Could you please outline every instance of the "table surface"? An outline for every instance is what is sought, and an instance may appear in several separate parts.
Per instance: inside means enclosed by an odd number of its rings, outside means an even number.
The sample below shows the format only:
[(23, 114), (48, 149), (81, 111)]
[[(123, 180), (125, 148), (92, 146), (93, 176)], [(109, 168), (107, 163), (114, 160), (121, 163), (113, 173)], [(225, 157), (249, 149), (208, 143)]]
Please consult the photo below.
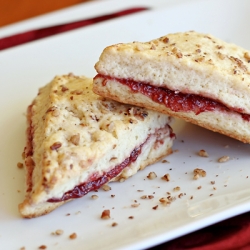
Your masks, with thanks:
[(16, 22), (21, 21), (40, 15), (71, 6), (81, 3), (90, 1), (92, 0), (65, 0), (55, 1), (45, 0), (41, 1), (29, 0), (16, 1), (10, 0), (8, 1), (0, 1), (0, 27), (15, 23)]

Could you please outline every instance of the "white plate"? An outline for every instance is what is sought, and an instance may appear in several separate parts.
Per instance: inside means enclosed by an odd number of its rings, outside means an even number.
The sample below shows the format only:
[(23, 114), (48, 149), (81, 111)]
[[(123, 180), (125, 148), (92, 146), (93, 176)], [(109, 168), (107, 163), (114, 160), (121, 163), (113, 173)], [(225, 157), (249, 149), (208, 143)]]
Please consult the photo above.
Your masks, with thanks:
[[(117, 42), (127, 42), (136, 40), (145, 41), (173, 32), (191, 30), (210, 33), (225, 40), (236, 43), (250, 50), (249, 16), (250, 4), (249, 0), (193, 0), (186, 3), (173, 5), (159, 11), (151, 11), (102, 23), (4, 51), (0, 53), (1, 86), (0, 99), (1, 126), (0, 131), (0, 201), (0, 249), (19, 249), (24, 246), (28, 249), (35, 249), (44, 244), (50, 249), (143, 249), (175, 238), (206, 226), (249, 210), (250, 202), (250, 177), (249, 160), (250, 146), (226, 137), (178, 120), (173, 127), (177, 135), (174, 147), (178, 151), (167, 158), (169, 163), (160, 162), (149, 167), (123, 183), (110, 183), (112, 190), (108, 192), (98, 191), (98, 200), (91, 200), (91, 194), (62, 206), (50, 214), (39, 218), (28, 220), (19, 217), (17, 206), (24, 198), (24, 171), (17, 168), (16, 164), (21, 161), (21, 155), (25, 141), (25, 131), (26, 123), (24, 114), (27, 106), (37, 94), (37, 90), (56, 75), (72, 72), (91, 77), (95, 75), (94, 65), (104, 47)], [(168, 207), (162, 206), (158, 200), (166, 195), (167, 191), (178, 198)], [(207, 173), (207, 177), (193, 180), (193, 168), (203, 168)], [(103, 209), (110, 209), (112, 219), (103, 221), (99, 218)], [(197, 152), (204, 148), (209, 154), (208, 158), (198, 157)], [(147, 180), (146, 175), (153, 170), (159, 177), (153, 180)], [(230, 161), (218, 164), (218, 158), (224, 155), (230, 156)], [(50, 234), (58, 229), (64, 230), (64, 234), (58, 237)], [(171, 181), (166, 183), (161, 178), (166, 173), (170, 173)], [(143, 195), (151, 195), (155, 198), (145, 200), (139, 199)], [(69, 235), (74, 232), (79, 236), (74, 240), (69, 240)], [(136, 201), (141, 204), (136, 209), (130, 206)], [(180, 186), (181, 191), (173, 192), (175, 186)], [(151, 208), (159, 204), (157, 211)], [(115, 227), (110, 226), (114, 222), (119, 224)], [(179, 193), (186, 194), (178, 199)], [(210, 181), (216, 181), (213, 186)], [(134, 215), (134, 219), (127, 218)], [(111, 198), (112, 193), (115, 197)]]

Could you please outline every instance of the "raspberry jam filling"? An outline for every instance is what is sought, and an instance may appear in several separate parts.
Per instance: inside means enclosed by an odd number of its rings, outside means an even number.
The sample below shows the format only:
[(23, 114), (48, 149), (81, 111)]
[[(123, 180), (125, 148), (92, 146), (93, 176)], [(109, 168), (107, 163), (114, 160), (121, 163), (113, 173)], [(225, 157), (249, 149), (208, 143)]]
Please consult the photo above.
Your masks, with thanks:
[(129, 79), (123, 79), (115, 78), (99, 74), (95, 78), (99, 77), (103, 78), (103, 86), (105, 86), (108, 80), (113, 80), (117, 81), (122, 84), (128, 86), (133, 92), (138, 93), (138, 92), (150, 98), (155, 102), (165, 105), (168, 108), (175, 112), (188, 112), (193, 111), (197, 115), (203, 112), (210, 111), (218, 110), (226, 112), (235, 112), (240, 114), (245, 121), (250, 121), (250, 115), (241, 113), (241, 109), (231, 108), (230, 109), (224, 105), (218, 102), (208, 98), (193, 94), (184, 94), (180, 92), (170, 90), (166, 88), (157, 87), (141, 82), (137, 82), (133, 80)]
[(102, 176), (98, 177), (94, 175), (91, 177), (89, 182), (86, 182), (79, 185), (75, 187), (71, 190), (67, 192), (60, 198), (52, 198), (47, 200), (47, 202), (59, 202), (64, 201), (75, 198), (79, 198), (87, 194), (88, 192), (96, 190), (116, 176), (125, 168), (131, 164), (131, 163), (136, 161), (141, 152), (143, 145), (147, 142), (148, 138), (145, 142), (138, 147), (133, 150), (129, 157), (125, 159), (122, 163), (114, 167), (114, 168), (107, 172), (102, 175)]

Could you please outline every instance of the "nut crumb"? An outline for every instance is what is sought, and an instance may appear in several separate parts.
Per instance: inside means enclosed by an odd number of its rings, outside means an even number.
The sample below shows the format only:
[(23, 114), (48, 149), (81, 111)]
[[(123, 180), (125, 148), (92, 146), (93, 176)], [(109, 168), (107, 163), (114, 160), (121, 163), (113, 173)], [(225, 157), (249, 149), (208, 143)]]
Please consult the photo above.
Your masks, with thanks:
[(101, 215), (101, 219), (110, 219), (110, 210), (104, 210)]
[(158, 206), (157, 204), (156, 206), (152, 207), (153, 210), (157, 210)]
[(91, 198), (95, 200), (99, 198), (98, 195), (92, 195)]
[(170, 175), (169, 174), (165, 174), (165, 175), (161, 177), (161, 179), (166, 181), (169, 182), (170, 180)]
[(190, 195), (190, 200), (194, 199), (193, 198), (193, 194), (191, 197)]
[(64, 231), (60, 229), (56, 230), (53, 234), (58, 235), (62, 235)]
[(150, 172), (147, 177), (147, 178), (151, 180), (156, 178), (157, 176), (155, 172)]
[(159, 199), (160, 203), (165, 206), (171, 204), (171, 199), (170, 199), (167, 197), (163, 197)]
[(223, 156), (219, 158), (218, 161), (218, 162), (222, 163), (226, 162), (231, 158), (228, 156)]
[(205, 177), (206, 175), (206, 171), (202, 169), (197, 168), (193, 170), (194, 175), (193, 178), (193, 179), (197, 180), (200, 176)]
[(175, 198), (176, 197), (167, 196), (169, 197), (163, 197), (159, 199), (159, 202), (164, 205), (167, 205), (171, 203)]
[(80, 135), (78, 132), (78, 134), (71, 136), (70, 141), (71, 143), (77, 146), (78, 144), (79, 146), (80, 139)]
[(211, 184), (214, 185), (215, 183), (215, 181), (211, 181)]
[(51, 151), (52, 150), (56, 150), (59, 149), (62, 145), (62, 143), (60, 142), (56, 142), (50, 146)]
[(25, 247), (21, 247), (20, 250), (25, 250), (26, 248)]
[(113, 222), (111, 226), (114, 227), (118, 225), (118, 223), (114, 222)]
[(131, 207), (135, 207), (134, 208), (139, 206), (141, 204), (139, 203), (138, 203), (131, 204)]
[(102, 190), (106, 191), (110, 191), (111, 189), (112, 188), (108, 185), (106, 184), (102, 186)]
[(77, 238), (77, 234), (76, 233), (72, 233), (69, 237), (71, 239), (76, 239)]
[(177, 185), (174, 189), (173, 187), (173, 191), (179, 191), (180, 189), (179, 185), (178, 187)]
[(39, 249), (47, 249), (47, 246), (46, 245), (43, 245), (39, 246)]
[(167, 43), (169, 42), (169, 38), (168, 37), (164, 37), (162, 41), (162, 42)]
[(166, 160), (162, 160), (162, 163), (168, 163), (170, 162)]
[(64, 92), (68, 90), (69, 90), (66, 86), (62, 85), (61, 87), (61, 91)]
[(198, 153), (199, 156), (204, 157), (208, 157), (208, 153), (203, 149), (201, 149)]
[(247, 59), (248, 63), (250, 60), (250, 56), (249, 52), (245, 52), (244, 54), (244, 58)]
[(22, 164), (24, 163), (18, 162), (17, 165), (18, 168), (21, 169), (22, 169), (24, 165)]
[(193, 179), (196, 180), (200, 178), (198, 177), (200, 177), (198, 173), (194, 173)]
[(127, 218), (131, 219), (134, 219), (134, 216), (130, 216)]
[(178, 196), (178, 198), (180, 198), (185, 194), (182, 193), (181, 192)]
[(181, 52), (177, 52), (176, 55), (177, 58), (182, 58), (183, 56), (183, 54)]
[(197, 189), (201, 189), (202, 187), (203, 186), (198, 186)]

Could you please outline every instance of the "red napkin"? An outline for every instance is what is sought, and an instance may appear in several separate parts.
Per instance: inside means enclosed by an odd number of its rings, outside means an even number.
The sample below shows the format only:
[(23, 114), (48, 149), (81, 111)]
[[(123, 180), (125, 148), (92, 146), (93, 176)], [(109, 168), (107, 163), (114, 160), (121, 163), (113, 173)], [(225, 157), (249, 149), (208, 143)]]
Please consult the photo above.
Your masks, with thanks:
[(38, 29), (25, 32), (14, 35), (8, 37), (0, 38), (0, 50), (2, 50), (22, 44), (43, 38), (64, 32), (86, 26), (118, 17), (127, 15), (142, 11), (149, 9), (145, 7), (136, 7), (109, 14), (100, 16), (88, 19), (86, 19), (70, 23), (63, 24), (45, 28)]
[(250, 212), (234, 217), (197, 231), (160, 245), (149, 249), (151, 250), (206, 250), (250, 250)]

